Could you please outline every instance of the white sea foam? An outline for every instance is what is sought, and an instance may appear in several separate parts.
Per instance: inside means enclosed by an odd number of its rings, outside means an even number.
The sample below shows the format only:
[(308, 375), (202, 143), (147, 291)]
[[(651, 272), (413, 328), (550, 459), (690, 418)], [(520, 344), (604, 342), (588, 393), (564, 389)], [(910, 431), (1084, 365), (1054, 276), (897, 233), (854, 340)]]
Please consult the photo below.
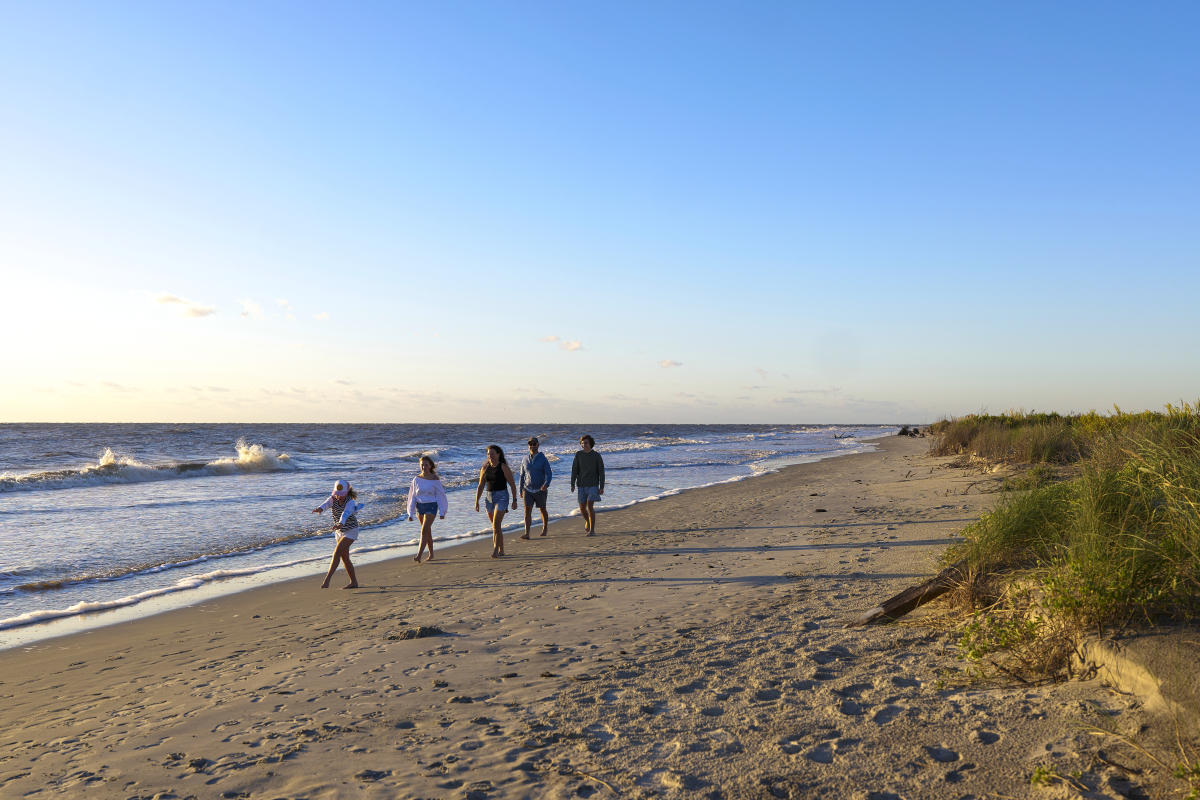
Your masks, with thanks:
[(171, 462), (164, 464), (148, 465), (131, 456), (117, 454), (110, 448), (106, 448), (95, 464), (85, 465), (79, 468), (20, 474), (0, 473), (0, 491), (77, 488), (93, 485), (125, 484), (248, 473), (272, 472), (298, 469), (288, 453), (282, 453), (239, 439), (235, 445), (235, 456), (215, 459), (207, 462)]

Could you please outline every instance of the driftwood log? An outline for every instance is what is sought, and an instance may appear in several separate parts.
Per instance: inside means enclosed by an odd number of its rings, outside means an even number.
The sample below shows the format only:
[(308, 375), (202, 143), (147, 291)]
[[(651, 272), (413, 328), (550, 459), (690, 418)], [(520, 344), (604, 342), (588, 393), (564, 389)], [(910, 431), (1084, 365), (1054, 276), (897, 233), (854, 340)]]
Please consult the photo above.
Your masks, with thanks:
[(965, 559), (952, 564), (932, 578), (893, 597), (850, 622), (846, 627), (854, 627), (893, 621), (905, 615), (914, 609), (929, 602), (965, 582), (967, 577), (967, 563)]

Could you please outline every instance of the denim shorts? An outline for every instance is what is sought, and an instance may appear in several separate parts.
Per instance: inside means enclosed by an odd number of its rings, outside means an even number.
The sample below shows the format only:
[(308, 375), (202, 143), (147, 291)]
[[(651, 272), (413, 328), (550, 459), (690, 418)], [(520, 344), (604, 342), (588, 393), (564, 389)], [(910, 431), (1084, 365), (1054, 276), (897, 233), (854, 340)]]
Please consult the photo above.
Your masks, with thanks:
[(486, 510), (490, 514), (496, 509), (507, 510), (509, 503), (509, 494), (507, 488), (502, 490), (486, 491), (484, 497)]
[(415, 505), (418, 515), (435, 515), (438, 511), (438, 503), (436, 502), (416, 502)]
[(589, 501), (594, 502), (600, 501), (601, 497), (598, 485), (589, 487), (579, 486), (577, 492), (579, 504), (584, 504)]

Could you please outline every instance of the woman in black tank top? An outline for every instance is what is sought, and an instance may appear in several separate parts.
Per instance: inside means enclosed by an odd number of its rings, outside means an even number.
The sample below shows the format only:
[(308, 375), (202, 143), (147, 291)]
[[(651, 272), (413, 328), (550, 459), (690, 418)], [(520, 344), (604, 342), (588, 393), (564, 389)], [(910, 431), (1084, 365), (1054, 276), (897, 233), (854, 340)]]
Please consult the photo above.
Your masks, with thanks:
[(487, 489), (486, 507), (493, 531), (493, 558), (504, 556), (504, 544), (501, 529), (503, 517), (507, 511), (510, 498), (514, 511), (517, 506), (517, 492), (512, 472), (506, 461), (502, 449), (496, 445), (492, 445), (487, 448), (487, 458), (480, 470), (475, 505), (475, 511), (479, 511), (479, 499)]

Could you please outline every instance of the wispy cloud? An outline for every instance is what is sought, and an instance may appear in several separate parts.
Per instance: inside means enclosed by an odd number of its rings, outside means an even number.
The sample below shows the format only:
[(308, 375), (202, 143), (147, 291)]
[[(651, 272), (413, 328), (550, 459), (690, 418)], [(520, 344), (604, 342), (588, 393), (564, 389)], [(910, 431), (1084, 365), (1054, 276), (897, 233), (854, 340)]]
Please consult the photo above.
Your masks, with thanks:
[(200, 305), (174, 295), (168, 294), (160, 294), (155, 299), (160, 304), (173, 304), (182, 306), (182, 312), (184, 316), (196, 318), (209, 316), (217, 312), (214, 307)]
[(754, 370), (760, 377), (764, 381), (768, 379), (768, 371), (760, 367), (756, 367)]
[(277, 305), (286, 310), (291, 310), (291, 305), (289, 300), (283, 298), (279, 298), (275, 301)]
[(111, 381), (103, 381), (101, 385), (112, 390), (122, 392), (133, 392), (137, 390)]
[(261, 305), (254, 301), (245, 299), (239, 301), (242, 308), (241, 317), (259, 320), (263, 319), (264, 313)]
[(665, 359), (658, 362), (658, 366), (665, 369), (672, 368), (677, 368), (683, 366), (682, 362), (680, 362), (668, 359)]
[(577, 340), (573, 340), (571, 341), (565, 341), (561, 342), (560, 347), (567, 351), (577, 351), (583, 349), (581, 342)]
[(321, 321), (327, 321), (331, 318), (329, 312), (320, 312), (314, 315), (314, 319)]
[(804, 395), (830, 395), (839, 393), (842, 390), (838, 387), (828, 387), (830, 388), (808, 389), (793, 389), (788, 391), (789, 394)]
[(548, 343), (556, 342), (560, 340), (560, 337), (556, 335), (548, 335), (541, 338), (540, 341)]

